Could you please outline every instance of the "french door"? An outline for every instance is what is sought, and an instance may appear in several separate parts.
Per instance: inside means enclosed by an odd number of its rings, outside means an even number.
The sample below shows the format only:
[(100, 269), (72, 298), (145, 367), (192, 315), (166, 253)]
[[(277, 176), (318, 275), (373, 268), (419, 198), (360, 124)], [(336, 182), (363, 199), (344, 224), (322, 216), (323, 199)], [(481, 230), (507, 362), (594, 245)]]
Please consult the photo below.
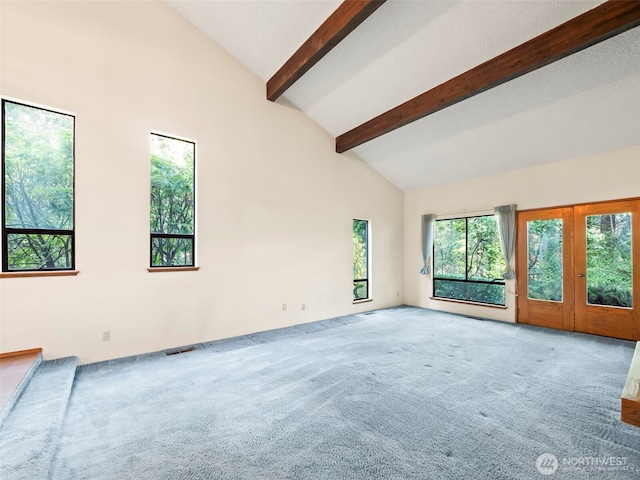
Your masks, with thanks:
[(518, 212), (517, 254), (518, 306), (517, 322), (541, 326), (634, 340), (640, 340), (640, 319), (638, 306), (640, 298), (640, 199), (597, 203), (558, 208)]

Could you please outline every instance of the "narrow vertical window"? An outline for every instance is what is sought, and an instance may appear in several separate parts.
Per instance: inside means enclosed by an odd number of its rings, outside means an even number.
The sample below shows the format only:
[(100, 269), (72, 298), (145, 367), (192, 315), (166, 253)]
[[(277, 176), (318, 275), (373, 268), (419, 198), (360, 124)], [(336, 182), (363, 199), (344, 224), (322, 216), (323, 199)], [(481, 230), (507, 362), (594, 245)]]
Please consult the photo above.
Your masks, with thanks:
[(70, 270), (75, 269), (74, 204), (74, 116), (2, 99), (2, 217), (2, 272)]
[(369, 255), (370, 250), (369, 237), (370, 237), (369, 224), (368, 220), (353, 219), (353, 301), (365, 300), (370, 298), (370, 283), (369, 274), (370, 262)]
[(151, 247), (151, 267), (171, 267), (194, 266), (195, 238), (195, 143), (157, 134), (151, 134), (151, 207), (150, 211)]

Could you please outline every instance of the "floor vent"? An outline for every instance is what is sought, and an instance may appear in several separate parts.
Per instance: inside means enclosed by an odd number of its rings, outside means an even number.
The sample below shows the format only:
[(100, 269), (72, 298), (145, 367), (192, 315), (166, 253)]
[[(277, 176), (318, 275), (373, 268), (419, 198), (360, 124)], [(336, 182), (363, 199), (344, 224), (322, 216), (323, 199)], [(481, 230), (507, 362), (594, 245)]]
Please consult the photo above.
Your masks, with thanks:
[(168, 352), (166, 354), (167, 356), (180, 354), (190, 352), (196, 350), (192, 347), (186, 349)]

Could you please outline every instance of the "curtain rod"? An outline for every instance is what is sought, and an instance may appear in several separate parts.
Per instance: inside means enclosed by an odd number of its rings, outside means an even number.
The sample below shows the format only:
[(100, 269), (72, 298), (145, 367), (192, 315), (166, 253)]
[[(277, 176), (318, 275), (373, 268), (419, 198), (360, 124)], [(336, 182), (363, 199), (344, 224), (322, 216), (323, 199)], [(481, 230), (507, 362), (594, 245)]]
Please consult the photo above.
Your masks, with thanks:
[(447, 217), (452, 218), (473, 216), (473, 214), (481, 214), (494, 213), (494, 207), (486, 207), (488, 208), (469, 210), (465, 210), (456, 212), (446, 213), (437, 213), (435, 218), (440, 218)]

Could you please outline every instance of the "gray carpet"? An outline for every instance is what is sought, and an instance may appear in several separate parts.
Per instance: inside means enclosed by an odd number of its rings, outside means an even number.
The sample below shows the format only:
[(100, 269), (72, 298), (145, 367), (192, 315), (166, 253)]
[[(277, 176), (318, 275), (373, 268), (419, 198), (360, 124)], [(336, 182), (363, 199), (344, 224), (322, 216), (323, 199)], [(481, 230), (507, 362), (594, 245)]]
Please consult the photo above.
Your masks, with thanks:
[(42, 362), (33, 375), (13, 409), (0, 428), (0, 480), (39, 480), (48, 478), (69, 398), (78, 361), (78, 357), (70, 357)]
[(619, 422), (620, 396), (633, 352), (633, 342), (467, 318), (410, 307), (402, 307), (195, 346), (195, 351), (169, 357), (161, 353), (79, 367), (51, 472), (53, 480), (205, 479), (542, 479), (535, 462), (542, 453), (554, 454), (559, 464), (551, 479), (621, 479), (640, 478), (640, 429)]

